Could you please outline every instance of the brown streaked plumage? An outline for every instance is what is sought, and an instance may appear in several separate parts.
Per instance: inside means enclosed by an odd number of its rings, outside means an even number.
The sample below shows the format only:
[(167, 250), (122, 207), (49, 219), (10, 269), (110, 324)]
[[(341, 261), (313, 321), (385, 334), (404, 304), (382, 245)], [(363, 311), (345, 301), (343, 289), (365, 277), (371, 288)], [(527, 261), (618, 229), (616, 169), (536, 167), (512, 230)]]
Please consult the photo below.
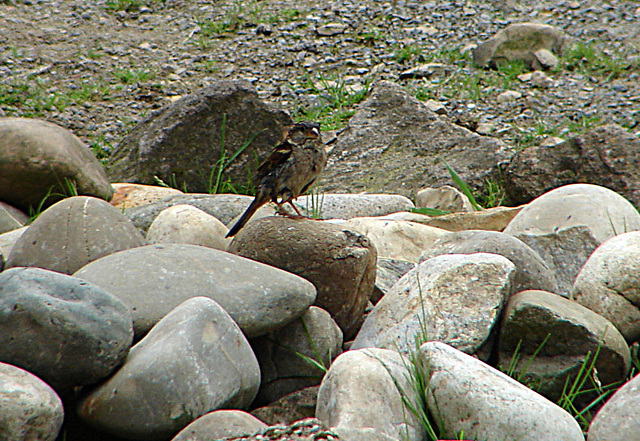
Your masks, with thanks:
[(286, 133), (282, 140), (259, 167), (254, 178), (254, 183), (256, 190), (255, 198), (237, 222), (230, 230), (226, 237), (234, 236), (246, 223), (257, 210), (257, 209), (271, 200), (279, 206), (288, 202), (298, 214), (300, 214), (292, 202), (296, 198), (307, 191), (324, 169), (327, 161), (327, 153), (321, 138), (319, 124), (313, 122), (305, 121), (293, 125)]

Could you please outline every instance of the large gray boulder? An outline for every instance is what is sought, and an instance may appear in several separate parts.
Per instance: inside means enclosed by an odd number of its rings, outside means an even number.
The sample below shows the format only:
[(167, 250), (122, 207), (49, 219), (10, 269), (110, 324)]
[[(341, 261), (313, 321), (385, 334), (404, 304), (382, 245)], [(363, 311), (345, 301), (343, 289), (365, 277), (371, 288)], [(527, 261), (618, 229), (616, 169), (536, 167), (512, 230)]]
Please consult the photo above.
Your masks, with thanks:
[(413, 393), (408, 365), (411, 363), (394, 350), (372, 348), (345, 352), (334, 361), (322, 382), (318, 395), (316, 417), (334, 428), (358, 429), (371, 428), (380, 433), (396, 439), (403, 439), (409, 441), (421, 441), (425, 434), (419, 420), (404, 402), (403, 397), (414, 406), (418, 404), (418, 399)]
[(479, 440), (564, 441), (585, 441), (582, 431), (574, 418), (560, 407), (508, 376), (473, 357), (455, 349), (445, 343), (432, 341), (421, 345), (419, 356), (425, 371), (429, 372), (428, 385), (428, 406), (432, 415), (438, 415), (442, 424), (440, 436), (446, 439), (455, 439), (462, 430), (466, 438)]
[[(505, 310), (500, 332), (498, 359), (499, 365), (503, 367), (512, 366), (514, 374), (520, 377), (527, 385), (552, 401), (557, 402), (561, 397), (567, 383), (572, 385), (586, 361), (587, 365), (593, 362), (596, 353), (595, 367), (599, 381), (604, 385), (614, 384), (625, 379), (630, 366), (630, 352), (623, 336), (608, 320), (579, 304), (552, 293), (530, 290), (518, 293), (511, 298)], [(576, 405), (587, 404), (597, 397), (591, 394), (584, 393), (575, 400)]]
[(14, 268), (0, 273), (0, 361), (21, 367), (37, 375), (48, 383), (62, 395), (70, 393), (74, 387), (95, 383), (105, 378), (125, 360), (133, 338), (132, 319), (127, 307), (115, 296), (90, 283), (70, 276), (38, 268)]
[(609, 320), (624, 336), (629, 343), (637, 341), (640, 337), (640, 270), (640, 230), (618, 235), (606, 241), (597, 248), (588, 259), (580, 271), (570, 292), (571, 298), (586, 307)]
[(509, 260), (496, 254), (478, 253), (469, 255), (455, 254), (437, 256), (423, 262), (403, 276), (377, 304), (367, 317), (351, 348), (381, 347), (408, 353), (415, 349), (415, 343), (422, 338), (444, 341), (468, 353), (475, 353), (488, 338), (510, 294), (515, 267)]
[(34, 375), (17, 367), (4, 363), (0, 363), (0, 424), (0, 439), (9, 441), (28, 440), (53, 441), (57, 438), (63, 422), (64, 414), (63, 404), (61, 400), (51, 387)]
[(23, 118), (0, 118), (0, 201), (6, 202), (26, 212), (31, 208), (35, 209), (41, 205), (46, 207), (61, 199), (62, 195), (69, 194), (68, 185), (73, 185), (77, 194), (93, 196), (109, 200), (114, 193), (103, 168), (90, 149), (71, 132), (55, 124), (39, 120)]
[(78, 404), (78, 413), (82, 420), (97, 428), (120, 437), (144, 440), (167, 440), (198, 417), (213, 410), (225, 408), (247, 408), (253, 400), (259, 387), (260, 375), (258, 363), (244, 335), (228, 314), (213, 300), (202, 297), (188, 299), (159, 322), (146, 337), (132, 348), (126, 362), (116, 374), (86, 395)]
[(511, 204), (521, 204), (526, 203), (548, 191), (564, 185), (576, 183), (588, 183), (606, 187), (625, 197), (635, 206), (640, 206), (640, 180), (637, 171), (640, 167), (640, 138), (617, 125), (612, 124), (598, 127), (550, 148), (546, 146), (533, 146), (517, 151), (504, 172), (503, 181), (506, 197)]
[(590, 184), (571, 184), (553, 190), (537, 198), (522, 209), (505, 228), (504, 232), (516, 237), (536, 251), (555, 275), (560, 294), (567, 295), (578, 273), (588, 258), (598, 245), (616, 235), (640, 229), (640, 215), (632, 204), (620, 195), (606, 188)]
[(67, 274), (71, 274), (86, 264), (99, 258), (119, 251), (144, 245), (146, 240), (136, 229), (132, 223), (115, 208), (101, 199), (83, 196), (77, 196), (62, 200), (50, 207), (39, 216), (16, 242), (7, 260), (7, 267), (30, 266), (43, 268)]
[(528, 289), (539, 289), (554, 292), (558, 289), (555, 277), (541, 257), (530, 247), (513, 236), (501, 232), (478, 230), (469, 230), (451, 233), (437, 240), (431, 248), (422, 253), (420, 260), (423, 261), (435, 256), (445, 254), (467, 254), (480, 252), (498, 254), (507, 258), (516, 266), (516, 270), (512, 288), (513, 293)]
[(91, 282), (114, 294), (131, 309), (136, 339), (141, 338), (164, 316), (184, 301), (197, 296), (211, 297), (228, 312), (248, 337), (255, 337), (280, 328), (303, 314), (316, 298), (316, 290), (311, 283), (295, 275), (261, 263), (211, 248), (185, 244), (163, 244), (141, 247), (113, 254), (93, 262), (80, 269), (73, 275)]
[(274, 147), (281, 138), (285, 126), (292, 124), (290, 115), (260, 100), (256, 90), (246, 81), (218, 81), (205, 88), (201, 89), (150, 115), (133, 129), (121, 142), (111, 157), (107, 166), (108, 174), (113, 181), (134, 182), (153, 185), (156, 176), (166, 182), (175, 182), (179, 188), (185, 187), (191, 192), (207, 192), (212, 171), (222, 154), (223, 139), (226, 158), (230, 156), (246, 142), (254, 138), (250, 145), (227, 169), (228, 175), (238, 186), (247, 185), (247, 170), (255, 170), (254, 155), (263, 156)]
[(481, 136), (466, 129), (448, 122), (429, 110), (423, 103), (412, 96), (397, 84), (387, 81), (380, 81), (374, 84), (369, 97), (361, 104), (338, 139), (332, 151), (320, 186), (329, 192), (374, 192), (396, 193), (410, 197), (428, 184), (433, 186), (451, 184), (451, 176), (439, 158), (443, 158), (474, 190), (484, 190), (486, 179), (498, 179), (498, 163), (509, 160), (512, 154), (509, 148), (498, 139)]

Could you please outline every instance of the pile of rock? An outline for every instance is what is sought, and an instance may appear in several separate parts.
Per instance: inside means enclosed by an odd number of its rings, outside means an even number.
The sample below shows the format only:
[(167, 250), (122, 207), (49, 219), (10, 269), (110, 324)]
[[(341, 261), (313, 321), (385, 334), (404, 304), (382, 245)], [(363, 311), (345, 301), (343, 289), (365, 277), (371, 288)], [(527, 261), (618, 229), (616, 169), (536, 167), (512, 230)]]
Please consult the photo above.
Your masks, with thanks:
[[(224, 238), (227, 228), (252, 199), (234, 195), (183, 194), (147, 186), (117, 184), (112, 206), (104, 200), (112, 191), (99, 163), (84, 158), (98, 174), (80, 185), (79, 170), (44, 159), (55, 176), (78, 183), (76, 195), (51, 204), (48, 184), (29, 186), (29, 201), (43, 201), (44, 211), (27, 227), (18, 209), (2, 204), (0, 248), (6, 264), (0, 276), (0, 400), (4, 409), (0, 424), (6, 439), (56, 439), (64, 421), (66, 439), (101, 437), (107, 439), (338, 439), (423, 440), (426, 430), (410, 407), (429, 408), (442, 437), (456, 438), (462, 431), (468, 439), (583, 440), (582, 430), (573, 417), (554, 403), (561, 397), (565, 383), (575, 381), (586, 358), (598, 354), (590, 375), (602, 385), (625, 382), (632, 362), (629, 346), (640, 338), (637, 266), (640, 215), (623, 195), (594, 184), (571, 184), (546, 192), (522, 208), (453, 214), (436, 219), (410, 212), (415, 203), (399, 194), (325, 194), (321, 199), (301, 198), (301, 207), (318, 210), (325, 221), (283, 218), (265, 208), (230, 242)], [(640, 400), (633, 379), (608, 401), (591, 425), (589, 440), (609, 440), (636, 432), (624, 409)], [(61, 143), (71, 163), (79, 146), (71, 136), (48, 137), (33, 129), (44, 126), (38, 121), (0, 119), (0, 132), (32, 140), (44, 152)], [(3, 183), (3, 200), (23, 200), (4, 196), (25, 185), (17, 176)], [(457, 131), (457, 139), (469, 139), (479, 146), (503, 147)], [(365, 111), (370, 112), (381, 94), (398, 92), (383, 83)], [(535, 392), (502, 373), (498, 368), (525, 379)], [(427, 390), (422, 396), (413, 379), (424, 378)], [(611, 427), (622, 420), (628, 425), (612, 434)], [(464, 208), (461, 196), (447, 199)], [(355, 125), (345, 139), (355, 139)], [(251, 410), (262, 422), (243, 411)]]

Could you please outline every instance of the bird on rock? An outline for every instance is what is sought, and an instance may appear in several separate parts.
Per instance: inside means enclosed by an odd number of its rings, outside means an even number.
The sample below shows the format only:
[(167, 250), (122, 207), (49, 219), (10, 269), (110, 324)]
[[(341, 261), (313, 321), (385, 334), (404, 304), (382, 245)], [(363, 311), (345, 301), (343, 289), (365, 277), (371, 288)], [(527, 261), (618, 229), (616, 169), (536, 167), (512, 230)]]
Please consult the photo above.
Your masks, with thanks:
[(282, 140), (258, 168), (254, 178), (254, 185), (256, 189), (255, 198), (237, 222), (229, 231), (226, 237), (234, 236), (246, 223), (260, 207), (270, 201), (274, 202), (278, 207), (279, 212), (283, 204), (288, 203), (300, 217), (299, 212), (292, 201), (299, 196), (305, 193), (315, 181), (325, 168), (328, 156), (321, 138), (320, 127), (316, 122), (304, 121), (295, 124), (286, 131)]

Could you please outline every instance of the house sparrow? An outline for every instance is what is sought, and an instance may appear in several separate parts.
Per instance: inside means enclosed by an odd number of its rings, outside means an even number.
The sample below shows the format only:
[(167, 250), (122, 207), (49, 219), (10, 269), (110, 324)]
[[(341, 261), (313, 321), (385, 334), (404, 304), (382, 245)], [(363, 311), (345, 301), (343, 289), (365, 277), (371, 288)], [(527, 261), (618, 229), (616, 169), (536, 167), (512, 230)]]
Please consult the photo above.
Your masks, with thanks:
[(260, 207), (270, 200), (277, 204), (279, 210), (284, 203), (289, 203), (299, 216), (300, 214), (291, 201), (306, 192), (325, 168), (328, 156), (321, 138), (319, 123), (304, 121), (293, 125), (285, 134), (283, 139), (274, 149), (267, 158), (259, 167), (254, 178), (254, 183), (256, 190), (255, 198), (237, 222), (230, 230), (226, 237), (234, 236)]

